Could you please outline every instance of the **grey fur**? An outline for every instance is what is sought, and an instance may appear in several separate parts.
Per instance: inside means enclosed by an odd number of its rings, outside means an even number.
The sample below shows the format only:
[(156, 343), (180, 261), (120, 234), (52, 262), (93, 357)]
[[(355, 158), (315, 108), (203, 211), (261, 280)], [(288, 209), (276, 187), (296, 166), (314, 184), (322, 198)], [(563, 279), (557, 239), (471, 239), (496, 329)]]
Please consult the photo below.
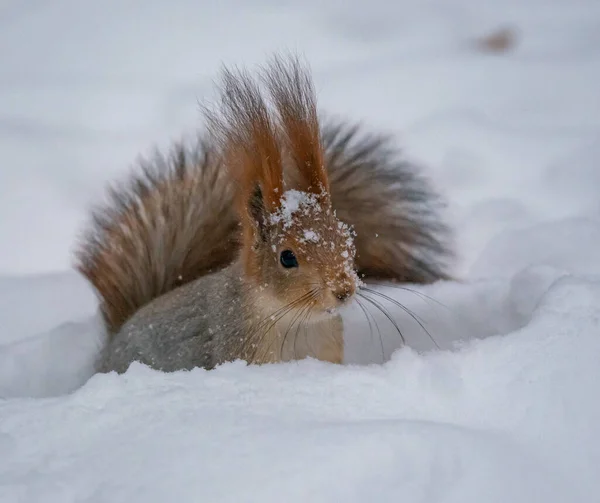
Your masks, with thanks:
[(102, 354), (97, 366), (98, 372), (125, 372), (133, 360), (163, 371), (172, 371), (197, 367), (209, 369), (236, 356), (231, 354), (232, 342), (242, 333), (244, 325), (244, 315), (240, 293), (244, 290), (238, 268), (235, 264), (220, 272), (208, 275), (175, 289), (137, 311), (111, 339)]
[[(206, 276), (178, 288), (156, 299), (136, 312), (110, 339), (101, 354), (95, 370), (102, 373), (114, 371), (124, 373), (134, 360), (161, 371), (189, 370), (196, 367), (211, 369), (220, 364), (238, 359), (261, 362), (270, 361), (287, 361), (308, 356), (316, 357), (323, 349), (318, 345), (342, 343), (343, 326), (341, 316), (335, 313), (323, 319), (312, 322), (308, 326), (300, 319), (287, 338), (288, 331), (278, 333), (270, 340), (273, 346), (269, 355), (255, 355), (253, 340), (262, 345), (262, 339), (268, 332), (264, 322), (275, 316), (275, 310), (259, 316), (256, 301), (261, 289), (246, 283), (241, 272), (241, 264), (237, 261), (224, 270)], [(305, 330), (300, 333), (298, 325)]]

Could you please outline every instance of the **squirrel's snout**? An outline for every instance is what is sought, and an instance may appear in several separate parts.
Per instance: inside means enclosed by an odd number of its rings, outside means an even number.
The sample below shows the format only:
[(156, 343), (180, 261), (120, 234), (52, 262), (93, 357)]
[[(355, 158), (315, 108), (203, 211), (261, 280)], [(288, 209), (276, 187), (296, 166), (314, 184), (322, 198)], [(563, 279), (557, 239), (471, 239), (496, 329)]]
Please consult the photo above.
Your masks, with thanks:
[(356, 286), (350, 277), (346, 275), (339, 275), (333, 283), (329, 285), (332, 296), (337, 300), (339, 304), (343, 304), (352, 298), (356, 290)]
[(334, 296), (341, 302), (344, 302), (350, 298), (353, 294), (353, 293), (352, 289), (346, 287), (341, 289), (334, 292)]

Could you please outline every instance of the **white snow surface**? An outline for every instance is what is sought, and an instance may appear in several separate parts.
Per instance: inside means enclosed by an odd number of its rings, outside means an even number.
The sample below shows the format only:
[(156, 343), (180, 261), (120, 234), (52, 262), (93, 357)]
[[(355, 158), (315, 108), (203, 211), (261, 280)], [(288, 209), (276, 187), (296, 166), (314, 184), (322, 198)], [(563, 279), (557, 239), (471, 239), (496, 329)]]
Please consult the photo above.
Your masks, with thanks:
[[(595, 0), (507, 0), (503, 2), (423, 0), (322, 2), (222, 1), (29, 1), (5, 0), (0, 10), (0, 153), (0, 503), (61, 502), (329, 502), (592, 503), (600, 500), (600, 102), (600, 4)], [(90, 205), (101, 197), (106, 183), (126, 174), (136, 156), (168, 143), (198, 125), (197, 101), (211, 98), (213, 80), (221, 64), (261, 64), (273, 51), (300, 51), (312, 65), (321, 108), (396, 134), (409, 157), (422, 162), (448, 201), (448, 217), (457, 231), (456, 280), (408, 290), (377, 286), (409, 308), (428, 331), (402, 310), (387, 305), (408, 340), (405, 348), (384, 316), (376, 317), (382, 338), (355, 307), (347, 312), (347, 364), (339, 366), (311, 360), (252, 368), (236, 361), (215, 370), (163, 374), (135, 364), (123, 375), (92, 375), (92, 362), (104, 341), (94, 296), (88, 285), (70, 269), (72, 248)], [(473, 41), (504, 27), (515, 29), (516, 45), (504, 53), (485, 53)]]

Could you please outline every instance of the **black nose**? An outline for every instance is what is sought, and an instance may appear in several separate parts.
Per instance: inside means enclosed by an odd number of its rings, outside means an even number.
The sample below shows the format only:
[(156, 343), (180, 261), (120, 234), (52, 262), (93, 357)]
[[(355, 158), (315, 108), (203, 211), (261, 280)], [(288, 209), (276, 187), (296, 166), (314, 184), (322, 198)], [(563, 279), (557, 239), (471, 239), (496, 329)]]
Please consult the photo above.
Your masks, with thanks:
[(348, 289), (344, 289), (336, 292), (335, 293), (336, 298), (341, 302), (343, 302), (347, 300), (352, 294), (352, 292)]

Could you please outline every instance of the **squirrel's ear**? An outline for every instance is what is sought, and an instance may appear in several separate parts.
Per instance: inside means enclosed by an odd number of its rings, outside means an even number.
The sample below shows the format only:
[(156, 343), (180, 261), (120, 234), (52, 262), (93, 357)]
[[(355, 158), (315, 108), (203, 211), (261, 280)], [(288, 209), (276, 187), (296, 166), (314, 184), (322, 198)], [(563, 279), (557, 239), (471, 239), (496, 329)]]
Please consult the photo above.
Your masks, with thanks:
[(271, 97), (274, 103), (279, 127), (287, 144), (287, 148), (303, 182), (303, 189), (329, 200), (329, 183), (327, 171), (324, 162), (324, 155), (316, 103), (316, 95), (309, 68), (303, 65), (297, 57), (292, 56), (286, 59), (276, 56), (263, 73), (263, 77), (270, 91)]
[(266, 242), (267, 238), (266, 233), (266, 213), (262, 191), (259, 185), (257, 184), (250, 196), (248, 203), (248, 214), (251, 221), (257, 231), (257, 236), (261, 241)]

